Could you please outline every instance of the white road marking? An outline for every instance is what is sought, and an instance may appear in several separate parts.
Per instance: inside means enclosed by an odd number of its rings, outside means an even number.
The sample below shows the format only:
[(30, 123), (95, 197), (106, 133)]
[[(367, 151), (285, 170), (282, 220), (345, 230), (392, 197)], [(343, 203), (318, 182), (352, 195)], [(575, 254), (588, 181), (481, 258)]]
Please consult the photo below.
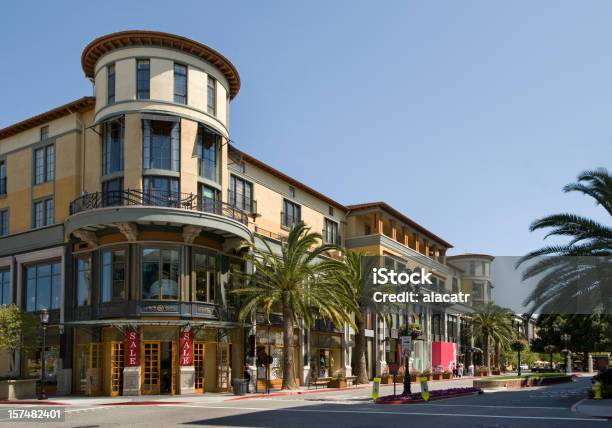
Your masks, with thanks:
[(167, 405), (159, 405), (166, 407), (191, 407), (203, 409), (205, 408), (214, 409), (241, 410), (266, 411), (293, 412), (302, 413), (331, 413), (344, 414), (401, 415), (424, 416), (433, 416), (464, 417), (498, 419), (542, 420), (584, 421), (603, 422), (608, 422), (608, 420), (592, 418), (558, 417), (538, 416), (491, 415), (475, 414), (461, 414), (453, 413), (449, 414), (443, 413), (415, 412), (372, 411), (362, 410), (356, 410), (308, 409), (274, 408), (239, 407), (219, 406), (206, 406), (169, 404)]

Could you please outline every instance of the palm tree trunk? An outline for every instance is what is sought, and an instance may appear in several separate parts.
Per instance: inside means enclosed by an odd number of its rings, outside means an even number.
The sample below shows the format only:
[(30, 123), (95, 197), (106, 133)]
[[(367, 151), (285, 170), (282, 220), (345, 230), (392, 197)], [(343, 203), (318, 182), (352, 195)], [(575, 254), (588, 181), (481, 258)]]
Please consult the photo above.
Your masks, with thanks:
[(490, 344), (489, 335), (488, 333), (484, 335), (484, 364), (487, 370), (490, 370)]
[(500, 359), (501, 351), (501, 346), (499, 341), (498, 340), (495, 344), (495, 358), (494, 356), (495, 361), (495, 365), (497, 368), (497, 369), (501, 370), (501, 363)]
[(294, 345), (294, 321), (293, 316), (290, 310), (288, 302), (284, 299), (282, 304), (283, 316), (283, 371), (282, 390), (293, 390), (298, 389), (295, 379)]
[(365, 384), (369, 383), (366, 361), (366, 348), (365, 327), (365, 314), (362, 314), (364, 318), (356, 317), (355, 323), (357, 328), (355, 338), (355, 346), (352, 361), (354, 374), (356, 377), (355, 384)]

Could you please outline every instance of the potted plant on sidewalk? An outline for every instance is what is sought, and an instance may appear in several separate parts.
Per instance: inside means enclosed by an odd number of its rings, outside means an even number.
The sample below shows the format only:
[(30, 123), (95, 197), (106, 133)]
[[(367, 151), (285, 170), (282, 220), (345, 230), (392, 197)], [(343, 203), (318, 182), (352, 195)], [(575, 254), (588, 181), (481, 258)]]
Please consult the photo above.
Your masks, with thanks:
[(443, 374), (443, 379), (451, 379), (453, 378), (453, 374), (452, 372), (447, 370)]

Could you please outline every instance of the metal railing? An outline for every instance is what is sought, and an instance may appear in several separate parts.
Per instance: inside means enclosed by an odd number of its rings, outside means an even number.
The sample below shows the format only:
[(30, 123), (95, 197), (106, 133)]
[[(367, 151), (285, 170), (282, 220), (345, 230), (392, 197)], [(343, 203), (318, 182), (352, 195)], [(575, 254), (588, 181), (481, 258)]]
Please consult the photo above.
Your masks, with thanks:
[(191, 194), (158, 190), (145, 191), (128, 189), (123, 191), (108, 191), (88, 193), (71, 202), (70, 207), (70, 215), (99, 208), (125, 206), (144, 206), (176, 208), (217, 214), (234, 219), (248, 226), (248, 214), (244, 211), (223, 202), (214, 200), (195, 194)]

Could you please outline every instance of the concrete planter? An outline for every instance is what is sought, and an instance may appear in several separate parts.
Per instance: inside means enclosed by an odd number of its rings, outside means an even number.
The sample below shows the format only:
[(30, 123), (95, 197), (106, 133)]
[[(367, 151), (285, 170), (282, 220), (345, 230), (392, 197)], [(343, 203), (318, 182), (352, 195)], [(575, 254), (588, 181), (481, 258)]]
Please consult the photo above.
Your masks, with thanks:
[(347, 382), (346, 378), (334, 378), (329, 381), (328, 386), (330, 388), (347, 388)]
[(442, 380), (443, 378), (443, 374), (441, 373), (436, 373), (434, 374), (433, 375), (433, 380)]
[(37, 383), (37, 379), (23, 379), (21, 380), (10, 380), (0, 381), (0, 400), (32, 399), (37, 397), (36, 393)]
[(504, 379), (497, 379), (491, 378), (487, 379), (475, 380), (473, 385), (477, 388), (494, 388), (505, 387), (511, 389), (553, 384), (560, 383), (571, 382), (571, 376), (567, 375), (562, 375), (551, 377)]

